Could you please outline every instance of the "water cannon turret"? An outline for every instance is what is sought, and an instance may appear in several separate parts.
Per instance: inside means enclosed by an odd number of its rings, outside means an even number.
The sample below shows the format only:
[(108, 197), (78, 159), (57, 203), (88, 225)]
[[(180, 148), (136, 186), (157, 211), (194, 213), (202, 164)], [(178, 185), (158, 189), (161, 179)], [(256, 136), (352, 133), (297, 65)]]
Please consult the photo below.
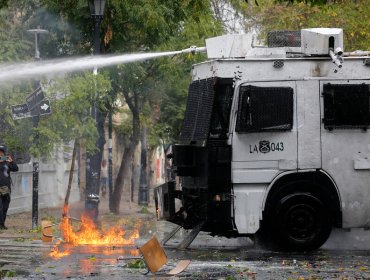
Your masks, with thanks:
[(343, 60), (342, 56), (344, 47), (343, 46), (343, 30), (338, 28), (312, 28), (308, 29), (301, 29), (301, 43), (302, 53), (309, 56), (319, 56), (328, 55), (332, 58), (333, 62), (340, 68), (342, 67)]

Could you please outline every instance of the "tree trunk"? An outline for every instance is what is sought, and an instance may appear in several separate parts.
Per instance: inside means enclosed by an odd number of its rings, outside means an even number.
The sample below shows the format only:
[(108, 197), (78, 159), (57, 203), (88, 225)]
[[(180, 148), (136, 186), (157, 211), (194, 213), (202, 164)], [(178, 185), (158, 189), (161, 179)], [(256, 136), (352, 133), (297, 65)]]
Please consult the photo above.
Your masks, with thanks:
[(132, 161), (131, 184), (131, 202), (137, 201), (137, 190), (139, 189), (140, 177), (140, 156), (141, 152), (140, 147), (140, 142), (136, 142), (135, 145), (133, 157)]
[[(133, 153), (136, 153), (137, 149), (140, 139), (140, 126), (139, 105), (139, 98), (138, 93), (134, 93), (134, 102), (134, 106), (130, 108), (133, 114), (133, 132), (132, 136), (133, 148)], [(138, 177), (138, 173), (139, 167), (135, 159), (135, 155), (133, 154), (132, 168), (131, 189), (131, 200), (133, 203), (133, 195), (139, 183)]]
[(139, 108), (139, 104), (138, 93), (134, 93), (133, 97), (129, 97), (128, 93), (124, 93), (125, 98), (128, 105), (133, 115), (133, 130), (129, 147), (125, 149), (124, 153), (114, 186), (112, 205), (110, 205), (110, 211), (116, 214), (119, 214), (120, 203), (122, 194), (123, 187), (125, 182), (125, 175), (127, 174), (128, 168), (130, 168), (132, 164), (133, 155), (137, 145), (138, 145), (140, 138), (140, 129)]
[(119, 214), (120, 204), (122, 193), (123, 188), (125, 181), (125, 174), (127, 174), (127, 169), (131, 167), (131, 161), (133, 153), (133, 148), (134, 146), (132, 142), (131, 142), (128, 147), (124, 150), (124, 152), (118, 173), (115, 181), (113, 194), (112, 198), (112, 202), (109, 206), (112, 213)]

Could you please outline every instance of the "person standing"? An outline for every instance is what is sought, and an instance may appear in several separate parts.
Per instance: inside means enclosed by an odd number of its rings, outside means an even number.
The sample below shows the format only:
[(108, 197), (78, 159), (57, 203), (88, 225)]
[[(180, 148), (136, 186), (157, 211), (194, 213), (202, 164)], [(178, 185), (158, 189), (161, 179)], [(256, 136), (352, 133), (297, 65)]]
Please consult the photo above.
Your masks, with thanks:
[(103, 159), (101, 163), (101, 173), (100, 178), (101, 176), (100, 183), (102, 195), (103, 198), (105, 198), (107, 190), (108, 180), (108, 168), (106, 159)]
[(5, 223), (6, 217), (10, 202), (11, 188), (11, 182), (10, 171), (14, 172), (18, 171), (18, 167), (16, 163), (15, 163), (10, 155), (6, 156), (6, 149), (4, 145), (0, 145), (0, 230), (7, 229)]

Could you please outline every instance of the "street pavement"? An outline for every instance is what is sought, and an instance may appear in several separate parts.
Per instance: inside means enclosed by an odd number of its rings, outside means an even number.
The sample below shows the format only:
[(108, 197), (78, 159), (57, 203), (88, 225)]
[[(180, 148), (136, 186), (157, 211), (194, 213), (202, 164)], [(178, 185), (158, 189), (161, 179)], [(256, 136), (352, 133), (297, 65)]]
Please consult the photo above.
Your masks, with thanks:
[[(123, 221), (127, 230), (132, 229), (140, 224), (140, 238), (131, 246), (92, 245), (76, 246), (62, 244), (58, 247), (60, 251), (70, 250), (71, 255), (60, 258), (53, 258), (48, 255), (54, 245), (42, 242), (40, 230), (30, 230), (31, 222), (29, 213), (16, 214), (8, 217), (9, 230), (0, 232), (0, 279), (145, 279), (294, 279), (298, 280), (309, 279), (339, 279), (343, 280), (362, 279), (370, 280), (370, 231), (357, 230), (347, 231), (335, 230), (327, 243), (318, 251), (307, 253), (280, 253), (257, 248), (250, 239), (244, 237), (228, 239), (220, 237), (213, 237), (205, 233), (201, 232), (187, 250), (180, 250), (175, 247), (187, 236), (188, 232), (182, 229), (163, 247), (169, 261), (154, 275), (148, 271), (138, 249), (155, 235), (159, 241), (175, 227), (171, 224), (163, 221), (156, 222), (153, 206), (143, 208), (134, 203), (122, 202), (120, 217), (109, 214), (107, 202), (103, 201), (100, 208), (100, 223), (103, 227)], [(57, 222), (61, 215), (61, 208), (40, 210), (40, 216)], [(188, 267), (182, 272), (176, 276), (170, 276), (166, 274), (180, 261), (185, 259), (191, 260)], [(82, 204), (71, 205), (71, 213), (78, 217)], [(59, 240), (59, 233), (56, 229), (54, 241)]]

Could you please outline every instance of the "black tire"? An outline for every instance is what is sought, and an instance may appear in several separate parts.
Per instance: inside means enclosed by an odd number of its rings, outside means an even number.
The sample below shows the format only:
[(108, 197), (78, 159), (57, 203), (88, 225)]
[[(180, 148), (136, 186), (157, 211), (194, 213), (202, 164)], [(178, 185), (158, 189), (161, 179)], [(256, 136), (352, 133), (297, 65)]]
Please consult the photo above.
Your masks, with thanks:
[(330, 234), (332, 226), (330, 212), (318, 198), (309, 193), (294, 193), (285, 196), (278, 200), (276, 202), (269, 216), (267, 227), (271, 229), (270, 234), (274, 243), (280, 250), (289, 251), (309, 251), (317, 249), (327, 241)]

